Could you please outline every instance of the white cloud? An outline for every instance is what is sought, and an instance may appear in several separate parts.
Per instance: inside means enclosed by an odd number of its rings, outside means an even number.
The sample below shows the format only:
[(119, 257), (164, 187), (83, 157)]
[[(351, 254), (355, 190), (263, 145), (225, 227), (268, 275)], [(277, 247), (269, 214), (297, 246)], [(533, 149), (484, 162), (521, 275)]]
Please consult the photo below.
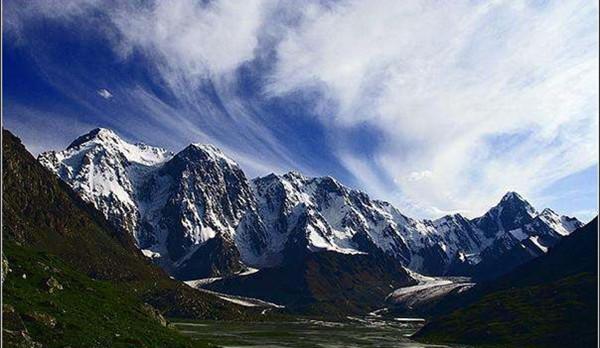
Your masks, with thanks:
[(97, 90), (98, 95), (105, 99), (111, 99), (113, 96), (113, 94), (108, 90), (104, 88), (102, 88)]
[(407, 180), (410, 181), (418, 181), (430, 178), (432, 177), (432, 172), (428, 170), (424, 170), (422, 171), (416, 171), (412, 172), (407, 176)]
[(150, 6), (135, 8), (125, 7), (113, 12), (111, 18), (120, 33), (121, 54), (127, 55), (132, 49), (140, 49), (163, 63), (158, 66), (163, 76), (175, 86), (184, 82), (195, 82), (210, 76), (225, 74), (234, 70), (243, 63), (254, 58), (254, 51), (257, 45), (257, 34), (263, 21), (263, 15), (268, 3), (262, 0), (237, 1), (229, 0), (210, 1), (206, 3), (190, 0), (152, 2)]
[[(60, 2), (31, 1), (25, 6), (9, 5), (8, 26), (19, 29), (19, 17), (41, 15), (61, 21), (100, 12), (107, 21), (102, 29), (125, 60), (135, 50), (141, 50), (179, 101), (177, 108), (166, 104), (147, 91), (137, 87), (115, 89), (121, 99), (139, 103), (156, 125), (164, 125), (172, 134), (214, 142), (237, 154), (257, 172), (299, 167), (297, 154), (286, 152), (285, 139), (276, 138), (256, 112), (261, 108), (235, 95), (235, 70), (243, 64), (268, 54), (275, 44), (276, 59), (266, 87), (266, 96), (278, 96), (304, 89), (318, 89), (323, 96), (313, 104), (331, 139), (348, 132), (339, 130), (367, 124), (381, 133), (375, 152), (363, 157), (344, 146), (348, 141), (333, 141), (329, 146), (368, 192), (398, 204), (407, 213), (421, 216), (460, 211), (475, 215), (498, 199), (507, 190), (515, 190), (534, 198), (552, 182), (598, 162), (598, 2), (584, 0), (552, 3), (517, 1), (406, 1), (384, 0), (324, 2), (316, 1), (194, 1), (102, 2), (90, 0)], [(223, 105), (217, 108), (207, 96), (196, 93), (199, 85), (209, 76)]]
[[(527, 2), (416, 2), (375, 0), (346, 2), (332, 8), (309, 7), (303, 22), (278, 45), (278, 62), (267, 91), (273, 94), (284, 94), (300, 88), (316, 88), (337, 102), (339, 112), (332, 116), (324, 115), (323, 122), (332, 127), (351, 127), (365, 122), (378, 128), (385, 143), (375, 155), (379, 167), (369, 171), (383, 171), (397, 183), (393, 194), (388, 194), (407, 209), (413, 209), (401, 201), (420, 201), (428, 207), (444, 211), (467, 210), (473, 216), (488, 207), (506, 190), (515, 189), (527, 195), (534, 195), (552, 182), (597, 163), (598, 95), (598, 6), (595, 2), (575, 1), (533, 5)], [(382, 191), (369, 175), (362, 185)]]
[[(147, 67), (171, 94), (177, 99), (177, 103), (166, 103), (150, 91), (139, 85), (116, 86), (119, 82), (117, 77), (114, 89), (119, 95), (118, 107), (123, 108), (118, 120), (105, 120), (110, 124), (115, 124), (124, 129), (135, 130), (137, 136), (153, 135), (144, 140), (152, 143), (157, 141), (173, 149), (191, 142), (208, 142), (218, 145), (238, 161), (251, 175), (264, 174), (269, 171), (283, 171), (287, 168), (307, 169), (290, 155), (280, 141), (272, 135), (269, 128), (256, 119), (252, 106), (240, 100), (231, 89), (235, 89), (234, 71), (242, 64), (254, 59), (259, 33), (275, 2), (266, 0), (235, 1), (231, 0), (197, 1), (192, 0), (133, 2), (105, 2), (93, 0), (69, 0), (61, 7), (61, 1), (33, 1), (23, 6), (11, 6), (12, 30), (17, 31), (30, 21), (42, 17), (60, 21), (85, 20), (89, 26), (78, 25), (83, 30), (95, 30), (109, 39), (113, 49), (125, 61), (134, 57), (134, 52), (142, 52)], [(57, 74), (61, 77), (55, 85), (70, 97), (106, 118), (106, 110), (97, 107), (79, 94), (82, 89), (81, 80), (90, 81), (74, 72), (61, 70), (46, 74), (56, 79)], [(209, 83), (220, 100), (215, 101), (212, 96), (199, 90), (204, 82)], [(96, 91), (102, 98), (111, 99), (114, 93), (103, 88)], [(102, 20), (90, 23), (93, 16), (99, 16)], [(49, 64), (43, 64), (41, 68), (50, 69)], [(127, 106), (133, 106), (138, 109), (133, 111)], [(140, 123), (140, 118), (148, 120)]]
[(203, 1), (193, 0), (127, 2), (116, 2), (92, 0), (36, 0), (21, 4), (8, 4), (7, 24), (13, 33), (18, 32), (30, 20), (40, 17), (63, 21), (86, 18), (89, 26), (80, 26), (80, 30), (94, 30), (103, 31), (114, 44), (123, 58), (127, 58), (135, 50), (143, 51), (167, 81), (175, 86), (183, 80), (189, 83), (231, 72), (244, 63), (253, 59), (258, 42), (257, 35), (265, 21), (264, 17), (276, 1), (270, 0), (251, 0), (245, 1), (223, 0)]

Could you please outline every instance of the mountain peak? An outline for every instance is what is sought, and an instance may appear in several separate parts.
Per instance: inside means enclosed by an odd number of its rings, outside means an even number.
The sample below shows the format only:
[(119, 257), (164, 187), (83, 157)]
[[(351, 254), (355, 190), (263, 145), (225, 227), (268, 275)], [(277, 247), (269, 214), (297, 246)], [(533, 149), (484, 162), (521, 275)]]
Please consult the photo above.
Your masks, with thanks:
[(508, 191), (502, 198), (498, 205), (506, 206), (507, 204), (527, 207), (528, 209), (531, 208), (531, 210), (535, 210), (531, 205), (523, 196), (518, 193), (514, 191)]
[(293, 170), (283, 175), (286, 178), (288, 178), (302, 180), (307, 179), (307, 177), (298, 171), (294, 170)]
[(98, 135), (99, 136), (116, 136), (118, 137), (114, 131), (108, 128), (100, 127), (94, 129), (89, 133), (94, 133)]
[(537, 213), (534, 207), (518, 193), (513, 191), (508, 191), (503, 197), (496, 207), (510, 210), (514, 212), (519, 211), (524, 211), (532, 217), (538, 214)]
[(219, 148), (211, 144), (196, 143), (192, 143), (190, 146), (194, 147), (203, 151), (217, 154), (222, 155), (224, 155), (223, 151)]
[(501, 202), (503, 202), (517, 200), (519, 201), (526, 202), (526, 201), (521, 195), (514, 191), (509, 191), (502, 197)]
[(179, 153), (181, 154), (200, 153), (205, 157), (211, 161), (216, 162), (224, 162), (232, 166), (239, 166), (236, 162), (225, 154), (221, 149), (211, 144), (192, 143)]
[(76, 147), (95, 139), (105, 142), (109, 141), (110, 142), (116, 142), (123, 141), (113, 130), (106, 128), (99, 128), (94, 129), (83, 135), (74, 140), (67, 148), (68, 149)]
[(171, 152), (159, 147), (150, 146), (143, 143), (132, 144), (121, 138), (117, 133), (110, 129), (104, 128), (96, 128), (76, 139), (65, 150), (58, 153), (44, 153), (39, 156), (49, 162), (56, 162), (48, 156), (58, 156), (63, 159), (72, 157), (77, 153), (87, 152), (91, 156), (95, 156), (99, 153), (103, 153), (124, 158), (129, 161), (145, 165), (155, 165), (166, 161), (174, 155)]

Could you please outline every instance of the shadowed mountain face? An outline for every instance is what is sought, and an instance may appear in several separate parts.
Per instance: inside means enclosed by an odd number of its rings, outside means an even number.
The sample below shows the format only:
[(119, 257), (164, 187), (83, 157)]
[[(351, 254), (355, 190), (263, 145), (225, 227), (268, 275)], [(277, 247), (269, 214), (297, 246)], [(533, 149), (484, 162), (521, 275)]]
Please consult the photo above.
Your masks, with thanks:
[[(131, 334), (140, 345), (183, 345), (173, 333), (144, 316), (143, 302), (149, 303), (161, 313), (170, 316), (197, 318), (246, 318), (252, 315), (238, 307), (197, 291), (169, 278), (164, 271), (150, 263), (137, 249), (131, 235), (127, 231), (115, 228), (92, 206), (81, 199), (73, 190), (34, 159), (15, 136), (3, 129), (3, 231), (4, 251), (10, 270), (4, 281), (4, 303), (15, 307), (10, 312), (13, 317), (33, 317), (31, 325), (24, 324), (32, 333), (58, 345), (64, 345), (84, 330), (79, 321), (93, 322), (95, 326), (88, 335), (110, 345), (114, 343), (114, 326), (130, 319)], [(38, 319), (47, 314), (63, 326), (55, 330), (45, 329)], [(89, 316), (85, 321), (77, 315)], [(58, 288), (55, 292), (49, 291), (52, 287)], [(120, 320), (110, 319), (117, 315)], [(148, 337), (147, 342), (139, 337)]]
[(209, 289), (227, 293), (261, 298), (284, 305), (293, 313), (344, 317), (349, 314), (364, 314), (382, 307), (387, 294), (399, 287), (409, 286), (416, 283), (406, 270), (393, 259), (383, 253), (351, 255), (328, 251), (311, 252), (298, 248), (288, 261), (277, 267), (263, 269), (250, 275), (227, 277), (207, 285)]
[(429, 342), (458, 342), (468, 344), (484, 344), (502, 346), (565, 347), (595, 347), (597, 337), (598, 275), (597, 271), (598, 243), (598, 218), (578, 229), (550, 249), (548, 253), (521, 266), (492, 282), (482, 284), (464, 293), (446, 298), (434, 311), (434, 319), (415, 335), (417, 339)]
[(76, 140), (64, 151), (43, 153), (38, 160), (70, 185), (84, 200), (93, 204), (114, 225), (128, 232), (139, 249), (173, 276), (185, 280), (238, 274), (248, 267), (264, 269), (288, 266), (295, 251), (290, 246), (302, 239), (300, 247), (313, 253), (326, 252), (347, 255), (373, 254), (384, 255), (394, 262), (421, 273), (432, 275), (467, 275), (482, 279), (496, 277), (520, 264), (538, 256), (581, 224), (575, 219), (558, 215), (548, 209), (539, 213), (517, 193), (510, 192), (494, 207), (480, 218), (469, 220), (458, 214), (446, 216), (436, 220), (418, 220), (407, 217), (389, 203), (371, 199), (367, 194), (347, 187), (330, 177), (308, 178), (296, 172), (279, 175), (272, 174), (249, 181), (237, 164), (214, 146), (193, 144), (176, 154), (144, 144), (130, 144), (108, 129), (96, 129)]

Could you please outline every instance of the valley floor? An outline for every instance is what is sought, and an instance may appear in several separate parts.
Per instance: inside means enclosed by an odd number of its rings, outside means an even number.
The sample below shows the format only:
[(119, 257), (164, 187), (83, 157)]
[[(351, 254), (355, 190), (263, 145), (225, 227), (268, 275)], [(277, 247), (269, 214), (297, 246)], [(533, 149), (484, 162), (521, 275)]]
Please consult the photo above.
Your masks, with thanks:
[[(304, 348), (323, 347), (349, 347), (412, 348), (441, 347), (437, 345), (431, 345), (414, 342), (407, 337), (422, 327), (422, 323), (411, 321), (387, 320), (370, 317), (363, 318), (352, 318), (346, 321), (331, 321), (308, 319), (292, 319), (275, 322), (256, 322), (252, 323), (203, 321), (197, 322), (177, 322), (173, 324), (181, 333), (198, 341), (216, 344), (222, 347), (254, 347), (258, 346), (275, 348), (294, 347)], [(468, 346), (460, 345), (449, 345), (448, 348), (462, 348)]]

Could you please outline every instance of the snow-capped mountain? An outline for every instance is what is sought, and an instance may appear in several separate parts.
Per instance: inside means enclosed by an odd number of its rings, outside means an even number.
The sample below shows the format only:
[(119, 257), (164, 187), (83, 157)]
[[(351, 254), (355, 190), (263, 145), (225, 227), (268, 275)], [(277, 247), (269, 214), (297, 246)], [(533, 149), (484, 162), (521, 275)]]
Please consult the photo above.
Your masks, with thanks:
[(140, 246), (155, 255), (168, 256), (168, 260), (174, 262), (172, 273), (181, 278), (193, 278), (196, 274), (217, 275), (241, 271), (243, 266), (240, 262), (240, 257), (248, 264), (254, 265), (255, 261), (261, 253), (264, 242), (264, 227), (257, 213), (255, 200), (244, 173), (235, 162), (213, 146), (193, 144), (181, 151), (145, 179), (142, 192), (138, 202), (143, 225), (144, 235), (153, 235), (154, 241)]
[(139, 144), (129, 144), (108, 129), (96, 129), (76, 140), (64, 151), (42, 153), (39, 158), (40, 162), (55, 172), (86, 200), (93, 203), (110, 221), (132, 233), (139, 247), (145, 255), (152, 258), (177, 277), (188, 278), (216, 275), (241, 271), (244, 266), (240, 261), (240, 254), (249, 265), (260, 252), (264, 229), (256, 210), (256, 205), (248, 181), (239, 166), (214, 146), (193, 144), (174, 155), (162, 149)]
[(39, 158), (40, 162), (56, 173), (86, 200), (93, 203), (110, 221), (132, 233), (140, 249), (178, 278), (187, 279), (236, 273), (248, 266), (260, 268), (277, 266), (299, 252), (330, 251), (347, 255), (384, 253), (401, 264), (419, 272), (432, 275), (470, 273), (477, 264), (486, 264), (501, 257), (516, 248), (531, 250), (531, 255), (539, 254), (581, 225), (577, 219), (561, 216), (548, 209), (539, 213), (517, 193), (510, 192), (494, 207), (481, 217), (470, 220), (458, 214), (446, 216), (436, 220), (417, 220), (406, 216), (389, 203), (371, 199), (367, 194), (347, 187), (331, 177), (308, 178), (296, 172), (279, 175), (272, 174), (249, 181), (239, 166), (219, 149), (211, 145), (192, 144), (176, 154), (143, 144), (130, 144), (108, 129), (96, 129), (76, 139), (65, 151), (43, 153)]
[(308, 178), (296, 172), (291, 172), (281, 176), (273, 174), (253, 180), (253, 187), (258, 203), (259, 211), (270, 235), (266, 239), (269, 244), (268, 250), (273, 253), (271, 259), (280, 260), (291, 239), (300, 237), (293, 233), (300, 233), (307, 243), (301, 246), (313, 251), (326, 250), (349, 254), (368, 252), (372, 248), (377, 248), (405, 262), (409, 261), (410, 253), (404, 240), (400, 234), (396, 223), (391, 215), (380, 202), (370, 200), (368, 196), (361, 192), (349, 189), (330, 177)]
[(145, 177), (172, 157), (172, 153), (160, 148), (148, 146), (144, 144), (131, 144), (123, 140), (112, 131), (108, 129), (98, 128), (76, 139), (63, 151), (58, 152), (52, 151), (41, 154), (38, 159), (42, 164), (54, 172), (67, 183), (85, 200), (91, 202), (106, 216), (108, 220), (132, 233), (138, 241), (145, 239), (140, 224), (138, 205), (139, 189)]
[(539, 213), (522, 197), (517, 192), (508, 192), (499, 203), (482, 216), (471, 221), (481, 232), (487, 242), (475, 256), (470, 258), (465, 254), (459, 253), (458, 258), (453, 260), (446, 272), (455, 275), (469, 275), (480, 279), (493, 278), (509, 270), (546, 252), (559, 241), (561, 237), (566, 236), (584, 224), (575, 218), (560, 216), (548, 208)]

